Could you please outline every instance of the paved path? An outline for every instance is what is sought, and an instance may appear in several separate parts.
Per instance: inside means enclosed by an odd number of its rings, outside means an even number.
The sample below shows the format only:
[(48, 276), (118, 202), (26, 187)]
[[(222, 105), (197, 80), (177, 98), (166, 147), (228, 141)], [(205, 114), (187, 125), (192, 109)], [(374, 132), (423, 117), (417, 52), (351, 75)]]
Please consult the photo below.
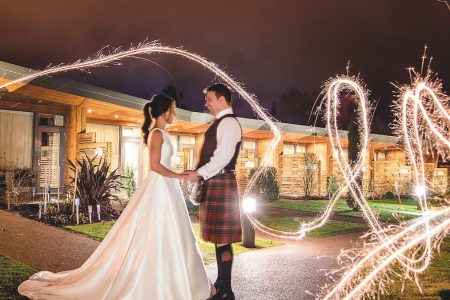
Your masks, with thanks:
[(30, 266), (38, 270), (47, 270), (55, 272), (77, 268), (83, 263), (98, 246), (99, 242), (93, 240), (79, 235), (73, 234), (65, 230), (61, 229), (28, 219), (0, 209), (0, 253), (9, 256)]
[[(306, 299), (314, 299), (313, 294), (318, 294), (326, 279), (324, 269), (333, 269), (337, 267), (336, 257), (341, 249), (348, 248), (358, 239), (359, 234), (348, 234), (339, 236), (316, 239), (307, 239), (277, 247), (267, 248), (255, 251), (247, 252), (235, 257), (233, 268), (233, 287), (237, 299)], [(214, 281), (217, 273), (215, 263), (207, 266), (209, 277)]]
[[(309, 238), (296, 242), (289, 242), (285, 245), (244, 253), (235, 257), (233, 272), (233, 284), (237, 299), (314, 299), (305, 290), (316, 294), (324, 283), (325, 277), (321, 270), (333, 268), (337, 266), (335, 258), (341, 248), (349, 248), (358, 237), (358, 233), (332, 237), (316, 239)], [(99, 242), (60, 229), (27, 219), (0, 209), (0, 254), (7, 255), (39, 270), (59, 271), (73, 269), (79, 267), (98, 246)], [(214, 282), (216, 275), (216, 263), (207, 266), (208, 275)]]

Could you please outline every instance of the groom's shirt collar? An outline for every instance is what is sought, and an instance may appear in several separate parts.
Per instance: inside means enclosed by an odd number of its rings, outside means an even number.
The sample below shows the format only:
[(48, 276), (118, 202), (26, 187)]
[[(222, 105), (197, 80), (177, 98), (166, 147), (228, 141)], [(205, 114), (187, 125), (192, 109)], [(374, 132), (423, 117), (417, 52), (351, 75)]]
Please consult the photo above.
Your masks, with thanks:
[(217, 119), (221, 118), (223, 116), (229, 114), (233, 114), (233, 111), (231, 107), (226, 109), (225, 109), (221, 111), (218, 113), (217, 114), (215, 117)]

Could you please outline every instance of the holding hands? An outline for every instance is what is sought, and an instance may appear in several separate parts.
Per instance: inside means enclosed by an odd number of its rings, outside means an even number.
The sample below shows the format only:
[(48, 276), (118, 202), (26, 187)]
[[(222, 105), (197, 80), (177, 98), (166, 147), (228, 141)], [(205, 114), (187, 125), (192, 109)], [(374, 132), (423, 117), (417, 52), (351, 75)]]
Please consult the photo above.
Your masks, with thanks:
[(185, 171), (181, 174), (179, 175), (183, 177), (180, 177), (180, 179), (184, 180), (188, 180), (189, 182), (194, 183), (198, 181), (198, 176), (196, 171), (194, 170), (187, 170), (189, 171)]

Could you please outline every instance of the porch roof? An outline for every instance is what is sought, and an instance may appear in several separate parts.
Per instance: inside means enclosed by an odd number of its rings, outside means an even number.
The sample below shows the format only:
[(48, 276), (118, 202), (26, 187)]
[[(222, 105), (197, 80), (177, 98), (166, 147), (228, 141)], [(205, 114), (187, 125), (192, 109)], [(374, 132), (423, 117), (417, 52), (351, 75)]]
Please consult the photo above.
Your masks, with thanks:
[[(79, 99), (88, 99), (113, 105), (127, 108), (132, 110), (134, 116), (141, 114), (141, 110), (143, 106), (148, 100), (117, 92), (75, 81), (54, 76), (47, 76), (34, 79), (28, 82), (24, 82), (21, 86), (30, 85), (52, 91), (80, 97)], [(312, 141), (316, 139), (323, 140), (328, 136), (326, 128), (321, 128), (302, 125), (282, 123), (277, 123), (283, 132), (283, 137), (288, 140), (296, 141), (300, 140), (308, 140), (308, 138)], [(195, 132), (204, 132), (206, 125), (212, 118), (209, 114), (205, 113), (195, 112), (177, 108), (177, 121), (174, 126), (181, 126)], [(261, 120), (245, 118), (238, 118), (244, 130), (245, 136), (257, 138), (270, 138), (272, 135), (266, 123)], [(39, 71), (0, 61), (0, 83), (11, 81)], [(371, 134), (369, 141), (390, 144), (398, 144), (399, 140), (397, 137), (377, 134)], [(340, 137), (346, 139), (347, 135), (347, 131), (341, 130), (339, 132)]]

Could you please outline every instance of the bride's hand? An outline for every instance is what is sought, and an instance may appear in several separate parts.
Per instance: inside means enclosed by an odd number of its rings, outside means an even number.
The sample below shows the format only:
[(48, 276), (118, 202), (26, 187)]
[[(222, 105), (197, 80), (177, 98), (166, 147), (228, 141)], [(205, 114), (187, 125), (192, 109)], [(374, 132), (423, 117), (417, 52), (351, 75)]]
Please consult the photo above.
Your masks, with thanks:
[(180, 180), (186, 180), (188, 176), (188, 174), (184, 172), (179, 174), (178, 174), (177, 178)]

